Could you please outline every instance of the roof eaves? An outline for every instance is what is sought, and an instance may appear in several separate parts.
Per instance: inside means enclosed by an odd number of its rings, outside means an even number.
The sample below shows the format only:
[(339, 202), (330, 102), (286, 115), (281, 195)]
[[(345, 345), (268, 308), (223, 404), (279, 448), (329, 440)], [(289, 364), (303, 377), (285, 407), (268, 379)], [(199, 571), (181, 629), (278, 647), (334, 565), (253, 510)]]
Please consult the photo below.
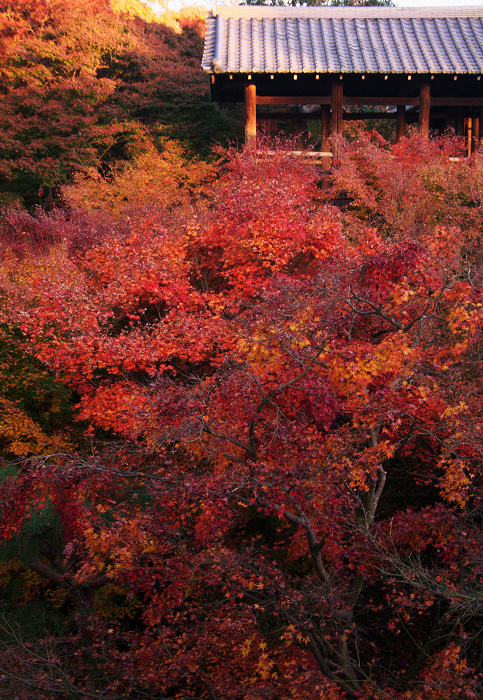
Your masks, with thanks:
[[(218, 6), (208, 17), (202, 68), (208, 73), (374, 73), (410, 74), (414, 73), (475, 74), (483, 72), (483, 8), (456, 8), (459, 12), (449, 12), (455, 8), (432, 8), (431, 12), (408, 8), (337, 8), (223, 7)], [(368, 10), (379, 9), (378, 17), (368, 17)]]

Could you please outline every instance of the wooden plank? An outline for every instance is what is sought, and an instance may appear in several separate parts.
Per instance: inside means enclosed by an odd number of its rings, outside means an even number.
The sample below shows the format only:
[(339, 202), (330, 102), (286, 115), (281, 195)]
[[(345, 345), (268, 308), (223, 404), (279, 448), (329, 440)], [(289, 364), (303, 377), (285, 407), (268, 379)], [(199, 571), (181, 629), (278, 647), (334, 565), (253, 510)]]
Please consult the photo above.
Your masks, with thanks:
[(405, 137), (406, 131), (406, 110), (404, 105), (397, 105), (397, 113), (396, 136), (396, 141), (398, 142)]
[(245, 86), (245, 144), (253, 148), (256, 144), (256, 85), (252, 83)]
[(430, 106), (430, 87), (429, 83), (423, 83), (420, 87), (420, 97), (419, 120), (419, 129), (423, 138), (429, 138), (429, 128)]
[(325, 152), (317, 151), (294, 150), (292, 151), (269, 150), (267, 151), (260, 151), (260, 154), (275, 155), (282, 153), (287, 156), (299, 157), (303, 157), (309, 159), (315, 160), (329, 158), (333, 157), (330, 151)]

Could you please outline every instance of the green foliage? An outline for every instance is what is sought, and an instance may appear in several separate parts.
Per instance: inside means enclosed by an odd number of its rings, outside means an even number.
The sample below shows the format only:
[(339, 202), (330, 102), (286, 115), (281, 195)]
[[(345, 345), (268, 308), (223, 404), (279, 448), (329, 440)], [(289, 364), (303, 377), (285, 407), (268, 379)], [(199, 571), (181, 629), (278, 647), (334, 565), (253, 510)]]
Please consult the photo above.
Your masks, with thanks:
[(70, 389), (23, 347), (23, 335), (18, 327), (10, 327), (3, 325), (0, 329), (0, 454), (6, 457), (21, 456), (59, 449), (73, 449), (74, 432), (68, 437), (72, 420), (73, 393)]
[(34, 357), (21, 349), (22, 334), (18, 328), (8, 328), (4, 326), (0, 331), (0, 392), (1, 396), (13, 401), (36, 422), (45, 433), (51, 434), (57, 430), (64, 428), (72, 421), (72, 393), (65, 384), (57, 380), (53, 374), (47, 370), (45, 366)]
[(33, 507), (29, 508), (22, 523), (20, 533), (0, 545), (0, 562), (8, 562), (15, 559), (20, 560), (25, 565), (39, 560), (46, 556), (51, 559), (56, 557), (62, 550), (63, 539), (61, 519), (54, 509), (52, 502), (48, 502), (41, 508)]
[(0, 650), (4, 650), (19, 642), (19, 635), (21, 640), (29, 642), (33, 639), (40, 640), (44, 639), (47, 633), (58, 635), (65, 630), (66, 616), (62, 613), (48, 600), (40, 600), (20, 603), (14, 599), (25, 584), (21, 576), (11, 580), (9, 585), (2, 590), (4, 600), (12, 598), (11, 602), (3, 607), (0, 613)]

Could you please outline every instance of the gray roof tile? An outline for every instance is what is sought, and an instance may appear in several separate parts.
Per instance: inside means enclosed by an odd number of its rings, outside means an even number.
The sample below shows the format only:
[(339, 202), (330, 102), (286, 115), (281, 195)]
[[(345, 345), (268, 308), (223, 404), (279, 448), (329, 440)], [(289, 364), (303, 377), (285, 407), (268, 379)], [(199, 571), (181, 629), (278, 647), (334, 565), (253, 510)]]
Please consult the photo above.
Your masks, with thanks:
[(414, 8), (333, 8), (309, 7), (305, 8), (250, 6), (216, 6), (208, 18), (202, 67), (206, 72), (258, 73), (483, 73), (483, 7), (418, 9)]

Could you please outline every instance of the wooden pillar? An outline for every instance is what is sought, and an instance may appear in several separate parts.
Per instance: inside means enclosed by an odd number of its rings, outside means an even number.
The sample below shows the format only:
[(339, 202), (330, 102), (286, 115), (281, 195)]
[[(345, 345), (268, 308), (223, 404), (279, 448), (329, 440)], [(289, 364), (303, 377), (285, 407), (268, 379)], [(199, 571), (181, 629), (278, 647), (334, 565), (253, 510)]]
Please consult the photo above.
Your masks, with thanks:
[(479, 110), (475, 111), (475, 115), (473, 121), (474, 148), (475, 151), (482, 147), (483, 149), (483, 106)]
[(397, 105), (397, 114), (396, 137), (396, 141), (398, 142), (405, 136), (406, 132), (406, 109), (404, 105)]
[(330, 149), (330, 105), (321, 105), (321, 152), (328, 152)]
[(473, 121), (472, 117), (468, 117), (467, 120), (467, 156), (471, 156), (473, 149)]
[(245, 87), (245, 145), (251, 147), (256, 147), (256, 85), (252, 83), (248, 83)]
[(340, 80), (334, 80), (332, 84), (332, 94), (331, 103), (332, 117), (331, 132), (333, 136), (338, 135), (342, 136), (343, 126), (343, 90), (342, 81)]
[(423, 83), (420, 88), (419, 120), (419, 128), (421, 135), (425, 138), (429, 138), (429, 128), (430, 106), (430, 87), (429, 83)]

